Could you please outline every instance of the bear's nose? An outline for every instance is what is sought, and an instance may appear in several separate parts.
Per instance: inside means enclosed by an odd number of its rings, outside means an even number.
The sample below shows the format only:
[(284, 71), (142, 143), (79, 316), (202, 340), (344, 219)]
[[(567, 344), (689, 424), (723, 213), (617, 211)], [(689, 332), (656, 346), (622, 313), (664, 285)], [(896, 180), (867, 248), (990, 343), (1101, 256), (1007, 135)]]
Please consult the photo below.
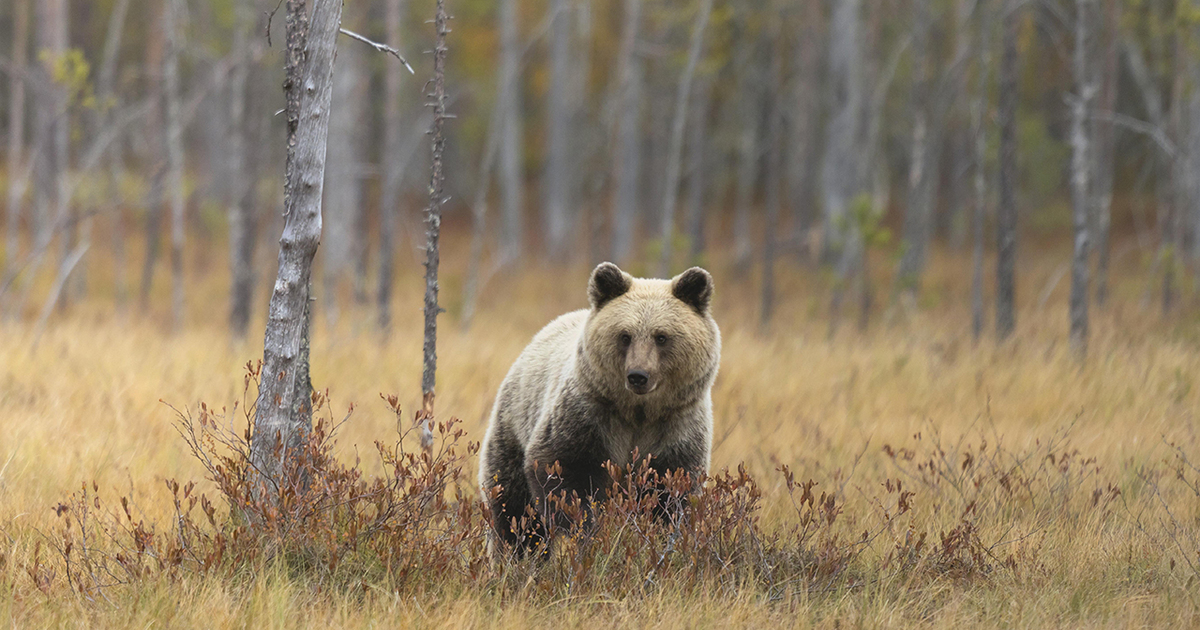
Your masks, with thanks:
[(631, 386), (640, 388), (645, 386), (648, 382), (648, 373), (641, 370), (632, 370), (628, 372), (627, 377), (628, 382)]

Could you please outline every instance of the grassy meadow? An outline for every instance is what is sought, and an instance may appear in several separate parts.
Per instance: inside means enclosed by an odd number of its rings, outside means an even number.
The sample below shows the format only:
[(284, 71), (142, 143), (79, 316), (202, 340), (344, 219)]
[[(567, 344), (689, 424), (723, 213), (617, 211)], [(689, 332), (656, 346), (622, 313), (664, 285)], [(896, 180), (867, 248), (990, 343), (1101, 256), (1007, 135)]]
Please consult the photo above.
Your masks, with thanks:
[[(685, 557), (656, 580), (556, 582), (560, 573), (532, 565), (487, 568), (477, 575), (434, 570), (402, 583), (376, 571), (351, 585), (326, 583), (276, 558), (218, 571), (155, 572), (84, 590), (69, 580), (61, 549), (66, 521), (54, 508), (85, 489), (106, 514), (120, 511), (121, 496), (148, 526), (169, 534), (175, 515), (165, 480), (193, 481), (210, 498), (218, 493), (175, 429), (176, 410), (230, 407), (242, 397), (246, 362), (261, 359), (261, 308), (250, 340), (233, 342), (225, 329), (227, 282), (218, 253), (200, 255), (187, 289), (188, 323), (175, 334), (166, 330), (168, 291), (164, 267), (147, 314), (115, 312), (106, 259), (93, 261), (91, 297), (54, 316), (35, 347), (32, 301), (24, 318), (0, 325), (0, 619), (10, 627), (347, 628), (388, 627), (974, 627), (1155, 627), (1200, 625), (1200, 470), (1196, 409), (1200, 408), (1200, 325), (1189, 279), (1180, 308), (1167, 317), (1144, 299), (1149, 265), (1132, 254), (1116, 260), (1111, 304), (1093, 310), (1090, 353), (1081, 365), (1067, 349), (1066, 278), (1046, 291), (1068, 258), (1068, 243), (1021, 243), (1017, 334), (1004, 346), (993, 343), (990, 296), (985, 339), (972, 344), (968, 295), (969, 253), (937, 251), (918, 304), (890, 306), (885, 277), (868, 331), (857, 331), (854, 314), (829, 338), (829, 275), (785, 260), (779, 264), (779, 306), (769, 327), (759, 325), (757, 278), (740, 279), (723, 259), (711, 262), (717, 284), (714, 307), (725, 345), (715, 391), (714, 470), (744, 466), (761, 494), (754, 517), (764, 536), (783, 535), (775, 550), (804, 569), (788, 582), (723, 577), (722, 568), (687, 574)], [(458, 325), (466, 248), (453, 236), (446, 251), (439, 344), (437, 416), (461, 418), (466, 440), (480, 441), (496, 387), (529, 338), (555, 315), (585, 306), (588, 267), (550, 268), (532, 264), (489, 281), (470, 329)], [(407, 423), (420, 404), (422, 268), (405, 262), (398, 282), (395, 333), (381, 340), (369, 308), (344, 305), (336, 324), (317, 318), (312, 354), (312, 382), (330, 395), (332, 417), (354, 409), (336, 437), (338, 458), (378, 474), (372, 443), (396, 439), (397, 417), (379, 394), (395, 394)], [(808, 550), (788, 546), (786, 534), (804, 519), (780, 467), (833, 497)], [(468, 457), (462, 475), (472, 494), (475, 460)], [(758, 572), (729, 565), (728, 576)]]

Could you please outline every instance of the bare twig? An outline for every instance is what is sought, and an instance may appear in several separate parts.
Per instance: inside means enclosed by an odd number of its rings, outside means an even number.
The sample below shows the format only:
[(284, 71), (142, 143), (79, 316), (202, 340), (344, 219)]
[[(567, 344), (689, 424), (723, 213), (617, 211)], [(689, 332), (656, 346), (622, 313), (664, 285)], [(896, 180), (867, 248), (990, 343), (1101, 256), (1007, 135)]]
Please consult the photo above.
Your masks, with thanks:
[(400, 53), (397, 49), (382, 43), (374, 41), (364, 36), (344, 28), (339, 28), (339, 33), (345, 35), (368, 45), (380, 52), (383, 52), (391, 55), (398, 59), (411, 74), (415, 75), (414, 69)]

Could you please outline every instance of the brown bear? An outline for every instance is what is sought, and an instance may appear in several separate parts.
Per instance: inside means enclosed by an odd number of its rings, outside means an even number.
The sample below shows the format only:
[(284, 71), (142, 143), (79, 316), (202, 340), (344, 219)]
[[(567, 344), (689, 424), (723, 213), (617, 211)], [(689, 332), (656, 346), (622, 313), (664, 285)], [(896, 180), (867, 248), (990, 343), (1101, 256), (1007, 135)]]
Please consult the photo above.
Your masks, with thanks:
[[(540, 542), (544, 529), (537, 522), (564, 518), (561, 513), (551, 514), (547, 492), (577, 493), (589, 515), (592, 501), (601, 501), (611, 484), (604, 463), (627, 467), (635, 451), (658, 473), (680, 469), (692, 475), (708, 472), (713, 428), (711, 390), (718, 368), (721, 342), (719, 329), (709, 311), (714, 285), (709, 272), (695, 266), (670, 280), (634, 278), (611, 263), (601, 263), (592, 273), (587, 291), (591, 308), (564, 314), (540, 330), (518, 358), (500, 386), (481, 451), (479, 482), (494, 519), (488, 546), (496, 553), (500, 541), (522, 553)], [(529, 507), (533, 507), (534, 527), (521, 526)], [(547, 467), (557, 462), (559, 468), (550, 480)]]

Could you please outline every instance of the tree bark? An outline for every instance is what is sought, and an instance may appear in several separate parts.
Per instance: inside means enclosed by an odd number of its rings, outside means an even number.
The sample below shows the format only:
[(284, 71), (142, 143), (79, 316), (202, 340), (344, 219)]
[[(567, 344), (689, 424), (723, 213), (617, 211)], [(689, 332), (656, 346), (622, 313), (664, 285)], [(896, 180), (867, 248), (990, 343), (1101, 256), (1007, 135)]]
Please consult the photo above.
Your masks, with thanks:
[(701, 0), (699, 11), (693, 29), (686, 66), (677, 88), (674, 116), (668, 150), (666, 174), (660, 232), (662, 243), (659, 265), (659, 277), (669, 277), (673, 247), (675, 215), (678, 193), (684, 135), (687, 118), (688, 105), (693, 77), (703, 49), (704, 36), (712, 6), (712, 0)]
[[(385, 335), (391, 332), (391, 308), (400, 194), (403, 181), (403, 160), (401, 154), (403, 143), (401, 89), (403, 81), (403, 67), (396, 63), (387, 63), (385, 67), (384, 110), (384, 154), (381, 162), (384, 178), (381, 194), (381, 206), (379, 246), (380, 263), (377, 295), (378, 323), (381, 330)], [(407, 0), (385, 0), (387, 45), (399, 50), (403, 44), (404, 20), (407, 10)]]
[(570, 156), (571, 113), (569, 92), (572, 84), (570, 43), (571, 35), (570, 4), (567, 0), (552, 0), (550, 4), (551, 22), (550, 74), (545, 167), (543, 171), (543, 230), (545, 250), (551, 259), (562, 260), (568, 253), (570, 234), (570, 209), (573, 172)]
[(429, 419), (433, 416), (434, 407), (436, 375), (436, 351), (437, 317), (441, 310), (438, 300), (439, 241), (444, 182), (443, 157), (445, 142), (443, 134), (444, 122), (446, 118), (445, 68), (447, 49), (448, 20), (444, 0), (437, 0), (435, 18), (436, 41), (434, 51), (434, 68), (431, 90), (429, 97), (434, 116), (431, 131), (431, 174), (429, 190), (429, 204), (426, 214), (426, 259), (422, 388), (423, 397), (422, 410), (426, 420), (423, 437), (424, 446), (428, 447), (431, 443), (432, 436), (429, 430)]
[(636, 50), (641, 19), (642, 0), (625, 0), (621, 45), (618, 64), (618, 82), (615, 101), (615, 123), (612, 173), (614, 184), (611, 213), (612, 226), (611, 259), (619, 263), (627, 262), (632, 252), (634, 230), (636, 218), (642, 156), (640, 107), (641, 101), (642, 68)]
[(183, 252), (185, 240), (185, 203), (183, 187), (183, 167), (182, 127), (180, 119), (180, 92), (178, 68), (178, 60), (180, 47), (179, 32), (182, 7), (181, 0), (168, 0), (164, 13), (163, 29), (165, 34), (167, 51), (163, 73), (166, 96), (167, 154), (167, 188), (169, 192), (171, 212), (171, 254), (172, 298), (171, 318), (173, 330), (178, 331), (182, 325), (184, 304)]
[(1071, 137), (1072, 153), (1071, 176), (1073, 211), (1074, 244), (1069, 305), (1070, 345), (1079, 358), (1086, 357), (1088, 340), (1088, 306), (1089, 236), (1088, 231), (1092, 197), (1090, 187), (1093, 160), (1091, 154), (1091, 102), (1095, 88), (1089, 63), (1093, 5), (1092, 0), (1076, 0), (1074, 64), (1076, 91), (1071, 104)]
[(1016, 120), (1017, 98), (1017, 42), (1020, 14), (1019, 5), (1009, 1), (1005, 7), (1003, 43), (1003, 52), (999, 74), (999, 90), (998, 113), (1000, 132), (999, 165), (999, 203), (997, 215), (997, 310), (996, 329), (998, 342), (1007, 340), (1015, 330), (1015, 267), (1017, 239), (1016, 177)]
[(25, 77), (21, 76), (26, 71), (29, 33), (29, 0), (13, 0), (12, 63), (14, 70), (10, 77), (7, 160), (8, 184), (5, 245), (3, 262), (0, 266), (0, 277), (7, 277), (19, 251), (19, 226), (23, 198), (26, 184), (19, 174), (24, 172), (25, 118)]
[(287, 40), (285, 90), (288, 140), (284, 190), (285, 222), (280, 244), (277, 278), (271, 296), (264, 342), (264, 354), (251, 449), (251, 460), (257, 475), (258, 492), (280, 491), (296, 480), (281, 479), (285, 460), (292, 456), (311, 427), (310, 385), (308, 381), (308, 313), (312, 263), (321, 239), (321, 206), (332, 87), (332, 70), (342, 6), (341, 0), (288, 0), (286, 19)]

